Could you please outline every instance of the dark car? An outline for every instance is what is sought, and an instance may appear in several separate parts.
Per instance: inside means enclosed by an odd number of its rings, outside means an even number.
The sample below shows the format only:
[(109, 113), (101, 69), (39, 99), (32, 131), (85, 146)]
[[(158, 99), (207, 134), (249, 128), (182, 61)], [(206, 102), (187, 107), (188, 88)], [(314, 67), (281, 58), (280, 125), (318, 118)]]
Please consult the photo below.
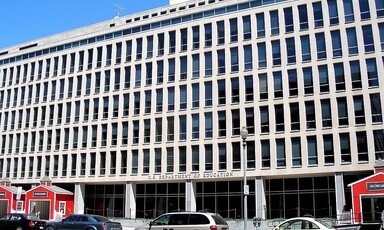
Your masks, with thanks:
[(30, 214), (30, 215), (26, 214), (14, 213), (10, 213), (0, 218), (0, 229), (3, 230), (42, 230), (46, 221), (40, 220), (34, 215)]
[(81, 214), (74, 214), (58, 222), (46, 222), (44, 230), (62, 230), (66, 229), (81, 230), (90, 230), (88, 229), (97, 230), (122, 230), (122, 225), (118, 222), (113, 222), (105, 217), (97, 215)]

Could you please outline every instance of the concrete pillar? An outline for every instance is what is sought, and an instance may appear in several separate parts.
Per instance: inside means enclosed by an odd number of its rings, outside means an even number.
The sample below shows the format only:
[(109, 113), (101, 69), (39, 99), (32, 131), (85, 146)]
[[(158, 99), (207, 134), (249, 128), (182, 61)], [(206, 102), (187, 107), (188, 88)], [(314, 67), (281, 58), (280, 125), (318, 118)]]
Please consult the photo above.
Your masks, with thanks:
[(344, 210), (344, 207), (346, 203), (345, 200), (344, 182), (343, 179), (343, 173), (339, 172), (335, 173), (335, 186), (336, 204), (336, 212), (338, 220), (339, 218)]
[(76, 183), (75, 186), (74, 203), (74, 213), (77, 214), (84, 214), (85, 212), (84, 207), (85, 209), (85, 184), (81, 183)]
[(264, 184), (264, 179), (261, 177), (256, 177), (255, 180), (255, 197), (256, 217), (258, 217), (264, 220), (266, 219), (266, 200)]
[(185, 203), (186, 210), (184, 211), (196, 211), (196, 193), (195, 191), (196, 187), (196, 183), (191, 180), (187, 180), (186, 183), (186, 195), (185, 193), (186, 199), (186, 205)]
[(125, 217), (128, 218), (132, 219), (136, 218), (136, 201), (135, 197), (136, 193), (136, 184), (135, 184), (131, 182), (127, 182), (126, 187), (126, 191), (125, 198), (126, 196), (125, 203)]

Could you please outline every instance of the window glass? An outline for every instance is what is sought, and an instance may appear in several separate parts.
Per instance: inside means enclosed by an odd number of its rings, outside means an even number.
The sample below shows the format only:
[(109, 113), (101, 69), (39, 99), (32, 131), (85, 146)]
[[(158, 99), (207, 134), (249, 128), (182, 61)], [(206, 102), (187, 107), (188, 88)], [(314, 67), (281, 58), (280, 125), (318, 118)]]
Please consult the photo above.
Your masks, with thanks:
[(257, 15), (256, 13), (257, 29), (257, 36), (258, 38), (266, 36), (265, 35), (265, 24), (264, 13), (258, 13)]
[(335, 63), (334, 66), (335, 76), (336, 90), (338, 91), (347, 89), (346, 88), (345, 83), (345, 79), (344, 68), (343, 63)]
[(258, 68), (265, 68), (267, 67), (266, 52), (266, 47), (264, 41), (263, 43), (259, 43), (257, 44), (258, 52)]
[(339, 23), (338, 12), (337, 1), (335, 0), (330, 0), (326, 1), (328, 2), (329, 20), (330, 25), (334, 25)]
[(345, 22), (348, 23), (350, 22), (354, 22), (354, 16), (353, 1), (351, 0), (343, 0), (344, 8)]
[(353, 55), (358, 54), (358, 46), (356, 32), (355, 27), (351, 27), (353, 28), (347, 28), (346, 30), (347, 34), (347, 38), (348, 48), (349, 55)]
[(374, 46), (374, 42), (372, 30), (372, 26), (370, 25), (364, 25), (366, 26), (362, 26), (364, 42), (364, 48), (366, 53), (369, 52), (373, 52), (375, 51)]
[(338, 30), (334, 30), (336, 31), (331, 31), (332, 46), (333, 52), (333, 57), (341, 57), (342, 55), (342, 49), (341, 42), (340, 31)]
[(272, 10), (274, 11), (270, 11), (270, 15), (271, 31), (271, 35), (275, 35), (279, 34), (279, 24), (278, 11), (276, 10)]
[(381, 103), (380, 94), (378, 93), (372, 93), (374, 94), (370, 94), (371, 113), (372, 117), (372, 122), (375, 123), (381, 123), (383, 122), (382, 113), (382, 107)]
[(318, 33), (314, 36), (316, 36), (316, 40), (317, 54), (317, 59), (323, 59), (327, 58), (326, 51), (326, 46), (325, 37), (324, 33)]
[(276, 41), (272, 41), (272, 57), (273, 61), (272, 61), (274, 66), (277, 66), (281, 65), (281, 57), (280, 44), (280, 40), (274, 40)]
[(231, 19), (230, 20), (230, 42), (237, 42), (238, 40), (238, 33), (237, 18), (233, 18)]
[(293, 16), (292, 9), (290, 6), (289, 8), (285, 8), (284, 11), (285, 28), (285, 32), (288, 33), (293, 31), (294, 29), (293, 20)]
[(376, 11), (377, 17), (383, 17), (384, 15), (384, 1), (380, 0), (377, 0), (375, 1), (376, 5), (375, 3), (376, 7)]
[(370, 15), (369, 2), (368, 0), (359, 0), (360, 16), (361, 20), (363, 20), (370, 19)]
[(299, 16), (300, 30), (307, 30), (308, 28), (308, 18), (307, 9), (307, 5), (300, 5), (298, 6)]
[(376, 63), (376, 59), (375, 58), (371, 58), (366, 60), (367, 70), (367, 74), (369, 87), (377, 87), (379, 86), (378, 75)]
[(244, 40), (248, 40), (251, 39), (252, 34), (251, 31), (251, 25), (250, 16), (248, 15), (242, 17), (243, 21), (243, 38)]
[(287, 63), (290, 64), (296, 63), (296, 59), (295, 42), (294, 37), (290, 38), (286, 38), (287, 57)]
[(311, 59), (311, 55), (310, 42), (309, 35), (302, 35), (304, 36), (300, 36), (301, 43), (302, 57), (302, 61), (305, 62), (310, 61)]
[(313, 5), (314, 20), (315, 28), (322, 27), (323, 27), (324, 22), (323, 21), (323, 16), (322, 3), (320, 2), (314, 2)]

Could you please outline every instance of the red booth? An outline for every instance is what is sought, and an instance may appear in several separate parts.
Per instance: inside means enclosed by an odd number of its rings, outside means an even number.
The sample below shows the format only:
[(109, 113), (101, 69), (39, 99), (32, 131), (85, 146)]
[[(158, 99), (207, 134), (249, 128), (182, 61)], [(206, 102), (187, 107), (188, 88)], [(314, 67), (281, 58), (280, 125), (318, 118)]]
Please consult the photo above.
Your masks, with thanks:
[(54, 185), (52, 185), (50, 178), (43, 178), (40, 183), (40, 185), (31, 189), (26, 192), (25, 197), (25, 207), (26, 213), (34, 213), (40, 217), (40, 219), (44, 219), (48, 220), (59, 219), (66, 217), (74, 211), (74, 194), (71, 192)]
[(380, 222), (384, 211), (384, 162), (380, 162), (375, 165), (375, 174), (372, 175), (350, 184), (352, 195), (352, 210), (353, 219), (355, 223)]
[(25, 195), (25, 191), (20, 187), (11, 186), (11, 182), (8, 178), (4, 178), (0, 183), (0, 217), (3, 216), (8, 213), (17, 212), (23, 213), (25, 212), (24, 205)]

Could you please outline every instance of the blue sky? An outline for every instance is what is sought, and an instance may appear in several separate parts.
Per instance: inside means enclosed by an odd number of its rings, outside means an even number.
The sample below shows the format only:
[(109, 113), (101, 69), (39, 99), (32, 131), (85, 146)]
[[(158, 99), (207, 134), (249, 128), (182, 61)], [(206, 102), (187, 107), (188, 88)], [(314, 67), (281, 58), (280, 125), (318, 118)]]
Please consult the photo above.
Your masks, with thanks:
[(123, 9), (120, 14), (120, 16), (128, 15), (134, 13), (169, 5), (169, 0), (0, 0), (0, 49), (51, 35), (115, 18), (117, 14), (117, 6), (121, 5)]

